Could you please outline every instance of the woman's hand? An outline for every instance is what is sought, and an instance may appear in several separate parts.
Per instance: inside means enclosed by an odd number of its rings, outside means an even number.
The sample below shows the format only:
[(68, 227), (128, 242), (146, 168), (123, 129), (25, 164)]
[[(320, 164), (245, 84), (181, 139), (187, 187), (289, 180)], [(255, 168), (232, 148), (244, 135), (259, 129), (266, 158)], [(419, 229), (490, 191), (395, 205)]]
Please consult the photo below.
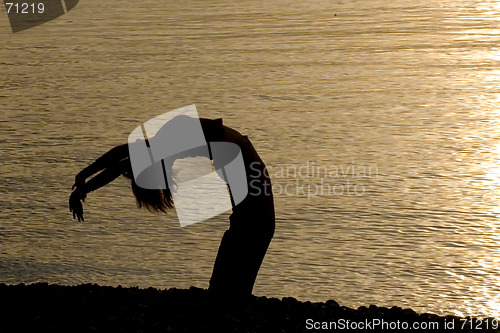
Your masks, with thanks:
[(82, 203), (85, 199), (85, 193), (79, 187), (75, 187), (77, 188), (71, 193), (69, 200), (69, 209), (73, 214), (73, 218), (78, 218), (78, 221), (84, 221), (83, 212), (83, 205)]
[(75, 176), (75, 182), (72, 187), (72, 189), (78, 188), (78, 187), (82, 188), (85, 183), (85, 177), (81, 176), (81, 174), (80, 173)]

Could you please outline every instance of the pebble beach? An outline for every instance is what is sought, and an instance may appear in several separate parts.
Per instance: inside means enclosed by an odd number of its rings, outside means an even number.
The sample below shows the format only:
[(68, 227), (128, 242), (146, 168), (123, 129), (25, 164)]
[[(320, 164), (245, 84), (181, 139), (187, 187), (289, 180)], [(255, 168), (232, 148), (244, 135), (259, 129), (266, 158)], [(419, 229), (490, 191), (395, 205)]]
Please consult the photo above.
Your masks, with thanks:
[(454, 316), (440, 316), (428, 313), (417, 313), (411, 309), (405, 309), (395, 306), (391, 308), (379, 307), (375, 305), (362, 306), (357, 309), (342, 306), (333, 300), (322, 302), (299, 301), (294, 298), (286, 297), (281, 299), (251, 296), (246, 302), (223, 301), (211, 296), (207, 290), (194, 287), (187, 289), (148, 289), (102, 286), (91, 284), (72, 286), (50, 285), (45, 283), (12, 285), (0, 284), (0, 298), (5, 306), (0, 324), (0, 332), (205, 332), (324, 332), (347, 331), (402, 332), (406, 331), (419, 332), (499, 332), (497, 319), (491, 318), (462, 318)]

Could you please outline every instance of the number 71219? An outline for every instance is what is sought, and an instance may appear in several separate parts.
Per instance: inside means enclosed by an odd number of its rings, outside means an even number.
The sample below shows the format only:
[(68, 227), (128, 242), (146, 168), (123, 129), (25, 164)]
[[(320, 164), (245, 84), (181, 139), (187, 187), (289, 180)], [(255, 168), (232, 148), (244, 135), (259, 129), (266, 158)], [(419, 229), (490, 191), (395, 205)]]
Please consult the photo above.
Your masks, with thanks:
[(493, 329), (495, 330), (499, 328), (499, 323), (497, 319), (485, 318), (487, 319), (467, 318), (462, 318), (460, 319), (461, 325), (461, 330), (474, 330), (489, 329)]
[(34, 2), (30, 3), (26, 2), (22, 3), (18, 3), (6, 2), (5, 4), (7, 8), (7, 14), (37, 14), (35, 13), (41, 14), (43, 13), (45, 8), (44, 3), (40, 2), (36, 4)]

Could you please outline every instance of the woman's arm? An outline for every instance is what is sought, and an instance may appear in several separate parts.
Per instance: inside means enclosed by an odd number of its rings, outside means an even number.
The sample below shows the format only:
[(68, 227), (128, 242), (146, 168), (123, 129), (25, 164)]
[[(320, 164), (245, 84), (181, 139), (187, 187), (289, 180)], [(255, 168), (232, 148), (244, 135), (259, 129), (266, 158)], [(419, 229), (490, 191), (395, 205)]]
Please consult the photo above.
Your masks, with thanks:
[[(109, 183), (130, 169), (130, 162), (128, 156), (128, 145), (126, 144), (115, 147), (103, 155), (90, 165), (79, 172), (75, 178), (75, 182), (72, 188), (74, 189), (69, 198), (69, 209), (73, 214), (73, 218), (78, 218), (78, 221), (84, 221), (82, 202), (85, 200), (87, 193), (91, 192)], [(85, 179), (104, 169), (104, 170), (87, 182)]]
[(124, 144), (115, 147), (110, 150), (88, 166), (79, 172), (75, 177), (75, 182), (72, 188), (80, 187), (80, 186), (84, 185), (87, 178), (104, 169), (112, 165), (117, 164), (122, 160), (129, 157), (128, 148), (128, 144)]
[(80, 188), (85, 195), (102, 187), (113, 181), (125, 172), (130, 169), (130, 163), (128, 159), (125, 159), (116, 164), (111, 165), (95, 176), (87, 182)]

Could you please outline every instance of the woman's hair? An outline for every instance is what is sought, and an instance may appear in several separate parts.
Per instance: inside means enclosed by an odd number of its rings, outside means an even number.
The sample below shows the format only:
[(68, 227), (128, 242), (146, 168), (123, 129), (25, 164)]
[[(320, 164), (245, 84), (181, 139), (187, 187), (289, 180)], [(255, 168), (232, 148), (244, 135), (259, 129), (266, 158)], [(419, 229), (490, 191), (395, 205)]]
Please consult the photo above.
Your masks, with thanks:
[(144, 208), (152, 212), (166, 213), (168, 209), (173, 208), (173, 203), (172, 194), (167, 184), (167, 189), (148, 189), (142, 188), (138, 186), (133, 178), (131, 179), (132, 186), (132, 190), (137, 202), (137, 206), (140, 208)]
[[(167, 210), (173, 208), (174, 204), (171, 191), (167, 183), (166, 185), (166, 189), (148, 189), (142, 188), (138, 186), (134, 179), (133, 175), (130, 168), (130, 170), (126, 170), (123, 174), (125, 177), (131, 179), (131, 185), (134, 196), (135, 196), (138, 208), (144, 208), (152, 212), (163, 213), (167, 213)], [(167, 173), (168, 177), (172, 176)]]

